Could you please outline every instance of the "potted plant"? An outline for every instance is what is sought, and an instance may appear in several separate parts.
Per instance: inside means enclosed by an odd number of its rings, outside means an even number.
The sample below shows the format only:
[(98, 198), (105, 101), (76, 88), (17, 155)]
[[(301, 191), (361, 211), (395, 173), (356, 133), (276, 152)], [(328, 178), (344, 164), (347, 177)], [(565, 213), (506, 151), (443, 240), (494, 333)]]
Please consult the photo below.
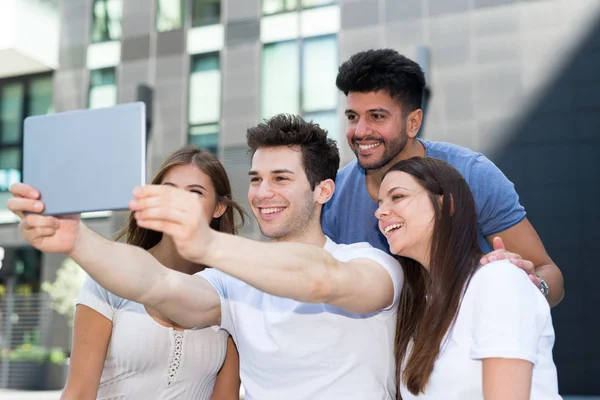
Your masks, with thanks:
[(63, 363), (67, 356), (62, 349), (57, 348), (49, 349), (39, 345), (39, 331), (37, 330), (23, 334), (23, 343), (13, 349), (4, 349), (0, 355), (3, 362), (8, 360), (9, 366), (8, 388), (14, 389), (33, 390), (41, 390), (47, 388), (47, 368), (50, 363)]

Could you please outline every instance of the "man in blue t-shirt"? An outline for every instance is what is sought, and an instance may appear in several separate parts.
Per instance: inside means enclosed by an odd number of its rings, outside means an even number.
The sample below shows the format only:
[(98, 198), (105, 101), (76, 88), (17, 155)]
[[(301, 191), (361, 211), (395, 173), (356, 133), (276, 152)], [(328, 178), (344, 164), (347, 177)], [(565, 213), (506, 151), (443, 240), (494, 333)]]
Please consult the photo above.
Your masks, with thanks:
[(334, 196), (324, 207), (322, 221), (323, 231), (337, 243), (369, 242), (375, 247), (389, 252), (387, 241), (379, 230), (375, 216), (379, 187), (387, 169), (399, 161), (415, 156), (427, 156), (444, 160), (457, 168), (465, 178), (473, 193), (478, 211), (479, 243), (484, 254), (492, 251), (494, 238), (499, 236), (508, 251), (520, 255), (523, 260), (518, 265), (529, 273), (532, 280), (546, 296), (551, 306), (558, 304), (564, 295), (563, 279), (560, 271), (547, 253), (537, 233), (526, 217), (525, 211), (511, 181), (486, 157), (469, 149), (448, 143), (416, 139), (424, 115), (421, 109), (422, 94), (425, 87), (425, 77), (418, 64), (390, 49), (365, 51), (355, 54), (339, 68), (336, 85), (346, 95), (347, 139), (357, 158), (339, 171)]

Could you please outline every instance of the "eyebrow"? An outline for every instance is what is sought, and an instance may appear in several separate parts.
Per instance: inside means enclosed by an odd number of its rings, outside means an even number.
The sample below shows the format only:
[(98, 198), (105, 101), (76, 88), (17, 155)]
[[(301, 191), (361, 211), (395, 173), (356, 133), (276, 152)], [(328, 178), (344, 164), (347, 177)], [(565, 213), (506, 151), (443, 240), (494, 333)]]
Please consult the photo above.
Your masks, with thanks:
[[(294, 172), (288, 169), (278, 169), (270, 171), (270, 173), (275, 174), (284, 174), (286, 173), (291, 174), (295, 174)], [(258, 171), (252, 170), (250, 170), (248, 174), (251, 176), (259, 175)]]
[[(192, 185), (188, 185), (185, 187), (189, 189), (194, 188), (199, 188), (206, 191), (207, 189), (203, 186), (199, 184), (190, 184)], [(165, 185), (169, 185), (167, 186), (177, 187), (176, 185), (170, 182), (166, 182), (162, 184)]]
[[(384, 108), (375, 108), (367, 110), (367, 112), (374, 113), (384, 113), (390, 115), (391, 115), (390, 111)], [(357, 112), (351, 109), (346, 109), (344, 113), (347, 115), (350, 114), (358, 114)]]

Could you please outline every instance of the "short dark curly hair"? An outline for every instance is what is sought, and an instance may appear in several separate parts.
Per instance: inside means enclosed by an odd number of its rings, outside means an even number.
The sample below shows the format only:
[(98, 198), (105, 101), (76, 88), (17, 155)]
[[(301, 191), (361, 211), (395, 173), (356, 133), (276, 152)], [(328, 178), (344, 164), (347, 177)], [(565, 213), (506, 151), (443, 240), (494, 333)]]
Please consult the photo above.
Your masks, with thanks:
[(327, 132), (315, 123), (306, 121), (298, 116), (287, 114), (278, 114), (258, 125), (247, 130), (247, 141), (252, 157), (258, 148), (286, 146), (290, 147), (297, 146), (301, 148), (303, 164), (307, 178), (313, 190), (322, 181), (328, 179), (335, 180), (340, 161), (339, 151), (336, 141), (327, 137)]
[(391, 97), (400, 102), (403, 108), (403, 112), (411, 112), (421, 107), (423, 92), (426, 85), (424, 73), (418, 64), (392, 49), (373, 49), (357, 53), (339, 67), (335, 85), (347, 96), (350, 92), (368, 93), (383, 90), (388, 92)]

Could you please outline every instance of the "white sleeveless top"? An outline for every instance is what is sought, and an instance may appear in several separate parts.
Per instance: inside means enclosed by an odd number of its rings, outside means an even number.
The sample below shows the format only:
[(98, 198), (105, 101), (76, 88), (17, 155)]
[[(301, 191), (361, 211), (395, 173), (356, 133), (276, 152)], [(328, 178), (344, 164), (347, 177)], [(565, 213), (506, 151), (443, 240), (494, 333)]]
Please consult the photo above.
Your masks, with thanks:
[(123, 299), (110, 293), (88, 277), (78, 297), (77, 302), (93, 309), (112, 321), (112, 333), (98, 392), (97, 399), (144, 399), (209, 400), (213, 392), (216, 376), (222, 365), (226, 354), (228, 333), (216, 327), (179, 331), (161, 325), (150, 316), (142, 304)]

